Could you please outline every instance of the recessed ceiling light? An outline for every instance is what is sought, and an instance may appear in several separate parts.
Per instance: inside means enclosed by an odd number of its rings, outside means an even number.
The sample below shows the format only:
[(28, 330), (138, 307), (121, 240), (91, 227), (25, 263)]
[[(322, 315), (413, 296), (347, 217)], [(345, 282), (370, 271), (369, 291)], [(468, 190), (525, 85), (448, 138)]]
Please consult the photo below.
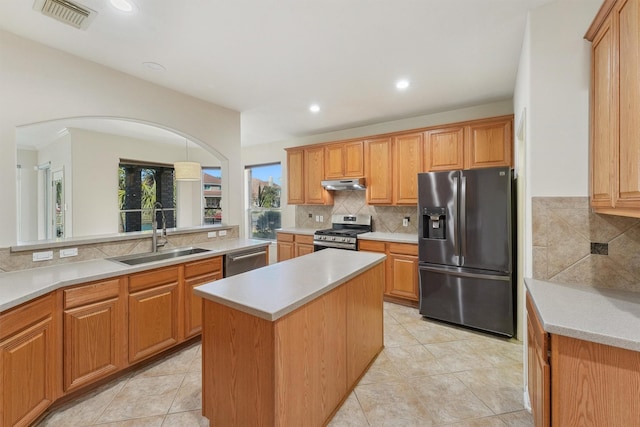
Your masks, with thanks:
[(134, 9), (133, 4), (128, 0), (110, 0), (111, 5), (117, 9), (123, 12), (132, 12)]
[(400, 90), (404, 90), (408, 88), (409, 86), (409, 81), (405, 79), (403, 79), (396, 82), (396, 88)]
[(309, 110), (313, 113), (318, 113), (320, 110), (320, 106), (317, 104), (312, 104), (309, 108)]
[(146, 68), (153, 71), (165, 71), (166, 69), (164, 66), (158, 63), (154, 62), (144, 62), (143, 65)]

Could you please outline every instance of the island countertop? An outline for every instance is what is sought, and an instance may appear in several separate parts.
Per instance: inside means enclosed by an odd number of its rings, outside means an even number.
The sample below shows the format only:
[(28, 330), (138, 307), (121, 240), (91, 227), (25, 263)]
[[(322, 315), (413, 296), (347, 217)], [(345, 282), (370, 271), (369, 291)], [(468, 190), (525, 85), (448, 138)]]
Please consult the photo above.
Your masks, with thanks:
[(266, 320), (274, 321), (335, 288), (373, 266), (384, 261), (386, 257), (384, 254), (360, 251), (348, 251), (337, 249), (327, 249), (275, 264), (193, 288), (196, 295)]
[(14, 307), (62, 287), (134, 273), (151, 269), (223, 255), (241, 250), (269, 245), (268, 241), (249, 239), (231, 239), (193, 244), (194, 246), (211, 251), (176, 258), (172, 258), (131, 266), (107, 259), (98, 259), (66, 263), (44, 267), (3, 273), (0, 274), (0, 312)]
[(628, 291), (577, 285), (555, 283), (526, 278), (525, 283), (528, 291), (533, 301), (544, 330), (549, 333), (556, 334), (635, 351), (640, 351), (640, 293)]

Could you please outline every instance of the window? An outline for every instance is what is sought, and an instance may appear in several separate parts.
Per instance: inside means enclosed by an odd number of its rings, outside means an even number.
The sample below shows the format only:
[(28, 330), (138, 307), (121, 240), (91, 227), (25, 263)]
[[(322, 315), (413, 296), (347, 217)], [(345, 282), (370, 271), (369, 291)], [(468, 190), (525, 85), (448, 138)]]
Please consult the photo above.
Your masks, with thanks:
[(281, 206), (280, 202), (281, 192), (281, 167), (280, 163), (249, 166), (245, 167), (245, 174), (249, 197), (248, 204), (248, 223), (250, 227), (250, 236), (255, 239), (276, 240), (276, 229), (281, 228)]
[[(120, 232), (129, 232), (147, 230), (151, 230), (155, 202), (160, 202), (163, 207), (167, 228), (172, 228), (176, 226), (176, 206), (174, 172), (172, 166), (162, 165), (157, 165), (139, 162), (121, 160), (119, 167), (119, 203), (120, 219), (119, 224)], [(158, 216), (158, 225), (161, 221)]]
[(218, 167), (202, 168), (203, 176), (202, 180), (203, 186), (204, 211), (203, 220), (203, 224), (214, 224), (222, 222), (221, 197), (222, 188), (221, 183), (221, 169)]

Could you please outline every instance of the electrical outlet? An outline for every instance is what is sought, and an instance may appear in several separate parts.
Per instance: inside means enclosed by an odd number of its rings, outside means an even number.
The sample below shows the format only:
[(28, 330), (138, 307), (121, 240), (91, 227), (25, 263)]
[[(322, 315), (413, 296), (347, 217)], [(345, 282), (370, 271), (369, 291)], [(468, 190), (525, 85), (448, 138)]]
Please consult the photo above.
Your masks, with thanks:
[(312, 213), (308, 213), (308, 218), (313, 218), (313, 217)]
[(316, 215), (315, 217), (315, 221), (318, 222), (320, 221), (319, 217), (320, 219), (319, 215)]
[(403, 220), (403, 227), (408, 227), (410, 219), (410, 217), (404, 217)]
[(35, 262), (49, 260), (53, 259), (53, 251), (46, 251), (42, 252), (34, 252), (32, 256), (32, 260)]
[(61, 249), (59, 252), (59, 257), (61, 258), (77, 256), (78, 254), (78, 248), (69, 248), (65, 249)]
[(227, 232), (226, 230), (220, 230), (218, 234), (219, 234), (220, 237), (226, 236)]
[(324, 221), (323, 218), (322, 214), (319, 218), (320, 218), (319, 221), (322, 222)]
[(217, 237), (217, 232), (215, 231), (210, 231), (212, 232), (208, 232), (207, 236), (210, 238), (214, 238)]

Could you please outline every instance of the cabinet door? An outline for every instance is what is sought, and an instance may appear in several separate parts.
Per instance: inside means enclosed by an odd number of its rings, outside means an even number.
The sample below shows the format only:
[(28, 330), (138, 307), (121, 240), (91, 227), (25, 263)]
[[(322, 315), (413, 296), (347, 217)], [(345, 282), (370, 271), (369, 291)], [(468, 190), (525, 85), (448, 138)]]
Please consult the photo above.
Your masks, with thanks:
[[(135, 276), (142, 276), (140, 281), (146, 289), (129, 294), (129, 362), (131, 363), (141, 360), (177, 343), (179, 339), (178, 333), (179, 309), (179, 286), (177, 268), (168, 268), (149, 273), (144, 273), (130, 276), (130, 288), (135, 281)], [(160, 285), (150, 286), (155, 275)]]
[(417, 174), (421, 172), (422, 166), (421, 162), (423, 155), (423, 133), (410, 134), (394, 137), (393, 142), (393, 180), (394, 184), (393, 199), (393, 203), (399, 205), (417, 205), (417, 192), (418, 194)]
[(534, 427), (549, 427), (551, 420), (550, 414), (551, 404), (550, 398), (551, 390), (550, 365), (548, 355), (549, 347), (548, 342), (548, 334), (544, 331), (533, 306), (531, 299), (527, 296), (526, 302), (527, 314), (527, 339), (528, 389), (534, 422)]
[(387, 283), (386, 293), (392, 296), (403, 298), (418, 302), (418, 257), (416, 256), (390, 254), (390, 272), (391, 276)]
[(619, 116), (619, 130), (618, 185), (618, 189), (614, 202), (615, 208), (640, 208), (640, 44), (640, 5), (638, 1), (620, 1), (615, 11), (617, 24), (617, 37), (619, 44), (618, 65), (619, 89), (614, 93), (619, 94), (618, 107), (613, 109)]
[(489, 167), (512, 166), (512, 118), (476, 123), (469, 126), (469, 137), (466, 143), (465, 162), (465, 169), (469, 169)]
[(64, 331), (63, 354), (64, 365), (64, 390), (69, 391), (95, 381), (125, 367), (126, 323), (124, 297), (121, 279), (113, 279), (63, 291), (65, 308), (63, 317)]
[(464, 127), (447, 128), (436, 129), (425, 132), (425, 141), (423, 167), (423, 172), (456, 170), (464, 168)]
[(294, 248), (294, 235), (289, 233), (277, 233), (277, 261), (279, 262), (294, 258), (295, 257)]
[(0, 316), (0, 376), (0, 395), (2, 408), (0, 425), (9, 426), (27, 426), (46, 410), (56, 397), (56, 387), (58, 362), (55, 332), (56, 332), (54, 316), (55, 305), (53, 294), (27, 304)]
[(325, 161), (325, 179), (339, 179), (344, 177), (344, 162), (345, 158), (344, 153), (344, 144), (331, 144), (324, 147)]
[(185, 284), (184, 301), (184, 337), (189, 338), (200, 333), (202, 328), (202, 298), (194, 294), (193, 289), (197, 286), (217, 280), (219, 280), (223, 277), (222, 264), (223, 260), (221, 256), (203, 260), (186, 263), (184, 269)]
[(312, 245), (304, 244), (300, 244), (296, 243), (295, 248), (295, 256), (297, 257), (309, 254), (314, 252), (314, 246)]
[(349, 142), (344, 144), (344, 177), (364, 177), (364, 164), (363, 141), (357, 141), (355, 142)]
[(366, 200), (368, 204), (392, 204), (392, 143), (391, 138), (379, 138), (365, 141), (365, 160), (366, 182)]
[(325, 171), (324, 168), (324, 147), (317, 147), (304, 150), (305, 158), (304, 164), (305, 178), (305, 204), (333, 204), (333, 196), (321, 186), (321, 182), (324, 178)]
[(288, 204), (305, 204), (304, 183), (304, 150), (300, 149), (301, 150), (291, 150), (287, 151), (287, 166)]
[(611, 28), (611, 21), (609, 17), (604, 23), (593, 42), (592, 47), (592, 74), (591, 133), (591, 151), (590, 155), (591, 167), (591, 176), (590, 189), (592, 206), (598, 208), (613, 207), (613, 180), (615, 173), (615, 153), (617, 148), (615, 140), (614, 109), (615, 102), (613, 32)]

